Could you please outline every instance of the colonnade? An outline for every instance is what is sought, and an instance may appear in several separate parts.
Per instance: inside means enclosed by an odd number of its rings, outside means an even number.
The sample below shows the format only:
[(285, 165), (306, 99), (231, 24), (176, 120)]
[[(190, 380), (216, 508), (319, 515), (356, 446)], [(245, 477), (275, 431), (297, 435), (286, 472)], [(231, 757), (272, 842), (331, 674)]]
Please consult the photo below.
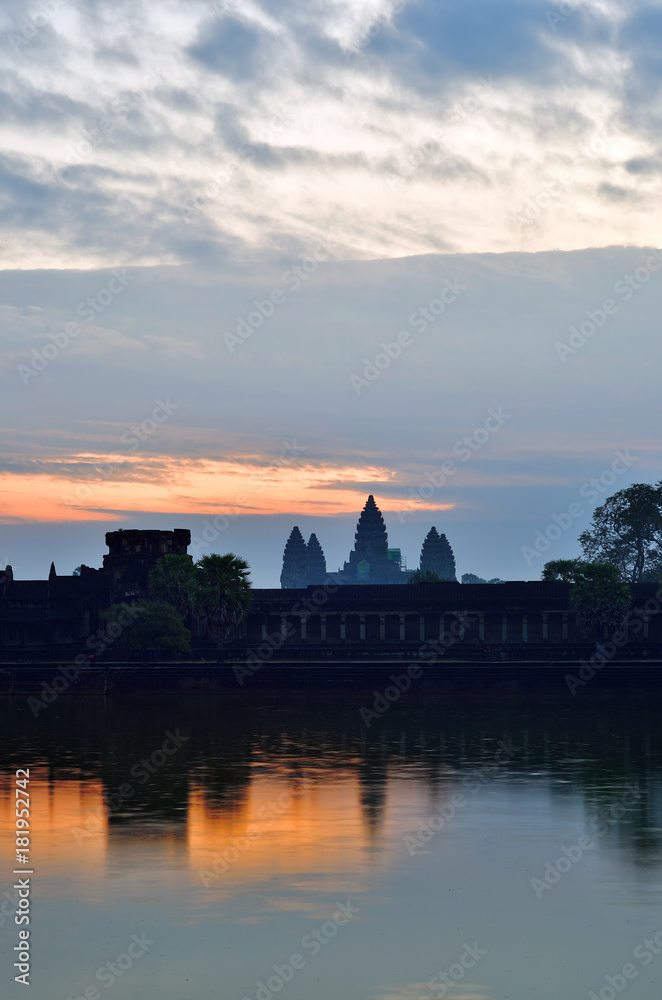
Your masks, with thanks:
[[(249, 641), (267, 640), (275, 635), (284, 642), (293, 644), (310, 643), (386, 643), (439, 641), (450, 635), (456, 641), (475, 641), (493, 643), (554, 643), (576, 641), (580, 638), (574, 623), (574, 615), (566, 611), (493, 613), (480, 611), (454, 610), (430, 614), (413, 613), (409, 611), (379, 612), (366, 610), (348, 611), (261, 611), (254, 610), (247, 628)], [(644, 622), (639, 638), (648, 639), (648, 622)]]

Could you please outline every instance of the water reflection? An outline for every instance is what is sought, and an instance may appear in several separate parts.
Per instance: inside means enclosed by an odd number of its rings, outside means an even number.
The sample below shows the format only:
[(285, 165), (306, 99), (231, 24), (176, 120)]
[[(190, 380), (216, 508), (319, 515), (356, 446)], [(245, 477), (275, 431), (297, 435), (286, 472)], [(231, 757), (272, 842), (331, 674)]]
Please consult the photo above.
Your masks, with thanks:
[[(23, 701), (0, 701), (3, 740), (0, 808), (4, 871), (10, 871), (15, 767), (31, 767), (32, 821), (41, 962), (31, 994), (39, 1000), (82, 996), (109, 952), (119, 953), (131, 934), (144, 926), (159, 944), (113, 986), (115, 996), (191, 1000), (211, 996), (269, 1000), (272, 995), (412, 1000), (426, 997), (483, 1000), (501, 996), (555, 998), (571, 988), (580, 997), (604, 979), (620, 943), (635, 944), (649, 929), (662, 895), (662, 760), (658, 710), (654, 705), (452, 706), (434, 698), (398, 704), (368, 730), (362, 725), (358, 703), (345, 697), (314, 704), (293, 699), (103, 701), (62, 699), (34, 720)], [(303, 942), (333, 919), (339, 905), (360, 907), (350, 927), (321, 942), (314, 956)], [(83, 950), (75, 950), (61, 927), (64, 912)], [(292, 967), (292, 979), (270, 991), (267, 980)], [(576, 956), (560, 974), (555, 955), (568, 949)], [(629, 994), (647, 996), (644, 969)], [(479, 946), (487, 955), (472, 965), (464, 949)], [(8, 944), (12, 921), (3, 919), (0, 940)], [(224, 984), (212, 973), (223, 954)], [(298, 953), (303, 963), (299, 971), (289, 960)]]
[[(312, 713), (306, 705), (253, 702), (242, 704), (158, 701), (126, 703), (86, 699), (77, 703), (64, 699), (35, 721), (21, 702), (0, 701), (3, 735), (3, 772), (30, 761), (47, 797), (49, 814), (67, 815), (69, 825), (87, 833), (101, 832), (108, 840), (146, 833), (175, 837), (177, 826), (196, 851), (225, 837), (244, 836), (248, 825), (257, 823), (271, 800), (285, 794), (290, 818), (270, 816), (272, 834), (320, 838), (331, 823), (338, 832), (360, 821), (362, 839), (379, 848), (387, 813), (387, 797), (410, 778), (426, 789), (430, 804), (447, 795), (457, 781), (494, 769), (494, 778), (546, 789), (551, 808), (578, 793), (584, 798), (586, 816), (593, 816), (613, 803), (618, 790), (638, 783), (642, 794), (624, 822), (609, 822), (612, 835), (631, 844), (635, 861), (645, 866), (659, 862), (662, 849), (662, 783), (657, 709), (590, 707), (583, 711), (530, 707), (510, 712), (467, 708), (449, 713), (445, 705), (409, 703), (406, 712), (398, 705), (370, 731), (363, 728), (354, 705), (330, 703)], [(517, 748), (496, 766), (501, 746)], [(10, 792), (5, 776), (0, 792), (4, 799)]]

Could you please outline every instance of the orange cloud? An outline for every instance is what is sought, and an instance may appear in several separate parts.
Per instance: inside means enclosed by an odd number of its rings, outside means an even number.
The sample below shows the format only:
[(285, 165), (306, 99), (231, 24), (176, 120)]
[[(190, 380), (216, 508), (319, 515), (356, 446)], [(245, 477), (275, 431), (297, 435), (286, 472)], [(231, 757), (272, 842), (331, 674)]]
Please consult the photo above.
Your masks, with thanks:
[[(397, 480), (394, 472), (375, 466), (318, 466), (291, 461), (280, 465), (265, 466), (256, 459), (248, 463), (235, 460), (203, 460), (160, 457), (97, 455), (81, 453), (48, 462), (44, 470), (19, 473), (12, 471), (0, 474), (0, 519), (9, 522), (24, 520), (56, 521), (118, 520), (141, 511), (206, 515), (229, 511), (246, 514), (311, 513), (330, 516), (345, 513), (355, 513), (362, 507), (369, 483), (382, 510), (402, 510), (404, 501), (379, 496), (378, 483), (393, 485)], [(416, 509), (442, 510), (455, 505), (420, 502)]]

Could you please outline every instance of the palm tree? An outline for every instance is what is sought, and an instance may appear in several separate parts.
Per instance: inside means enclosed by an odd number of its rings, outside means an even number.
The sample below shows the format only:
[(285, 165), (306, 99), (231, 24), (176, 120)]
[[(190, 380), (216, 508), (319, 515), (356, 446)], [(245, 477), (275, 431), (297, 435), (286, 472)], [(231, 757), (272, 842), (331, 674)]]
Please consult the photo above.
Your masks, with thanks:
[(232, 553), (223, 555), (215, 554), (203, 556), (196, 564), (196, 573), (195, 584), (190, 593), (192, 611), (195, 618), (208, 632), (211, 637), (217, 639), (217, 662), (221, 662), (223, 641), (245, 618), (252, 600), (251, 585), (248, 575), (250, 568), (244, 560)]

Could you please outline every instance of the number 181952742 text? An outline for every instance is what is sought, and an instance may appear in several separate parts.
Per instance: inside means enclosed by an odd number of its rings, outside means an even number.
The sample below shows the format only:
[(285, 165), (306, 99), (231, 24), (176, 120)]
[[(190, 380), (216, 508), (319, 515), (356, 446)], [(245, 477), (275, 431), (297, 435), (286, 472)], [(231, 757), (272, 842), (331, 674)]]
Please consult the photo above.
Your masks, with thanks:
[(17, 880), (13, 887), (17, 894), (17, 902), (14, 920), (19, 929), (18, 934), (18, 942), (13, 949), (16, 960), (13, 964), (17, 971), (15, 981), (30, 986), (30, 932), (28, 928), (30, 923), (30, 906), (31, 876), (34, 872), (30, 866), (30, 816), (29, 769), (17, 769), (16, 774), (15, 842), (16, 846), (16, 867), (12, 874), (26, 876)]

